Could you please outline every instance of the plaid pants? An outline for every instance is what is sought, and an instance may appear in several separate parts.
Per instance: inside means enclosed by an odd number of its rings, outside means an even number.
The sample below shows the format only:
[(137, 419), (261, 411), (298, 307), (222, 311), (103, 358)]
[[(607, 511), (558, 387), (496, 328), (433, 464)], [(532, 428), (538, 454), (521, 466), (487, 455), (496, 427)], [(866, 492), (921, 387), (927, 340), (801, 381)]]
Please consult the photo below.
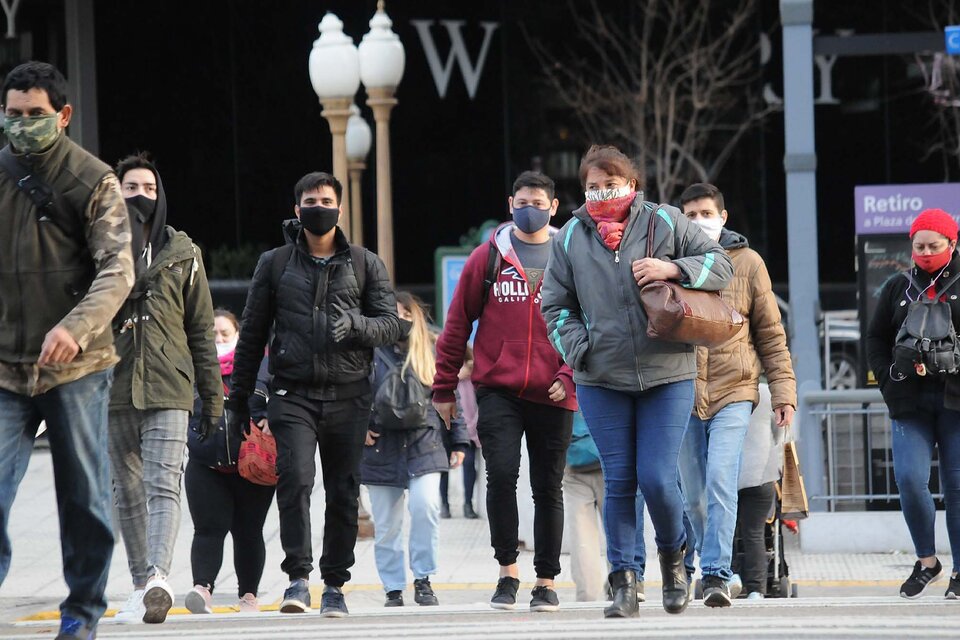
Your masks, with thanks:
[(115, 502), (118, 508), (121, 532), (127, 554), (129, 567), (135, 587), (142, 587), (153, 573), (168, 574), (172, 560), (174, 544), (181, 518), (180, 491), (187, 437), (188, 412), (181, 410), (154, 410), (142, 411), (130, 408), (116, 410), (111, 408), (109, 416), (109, 446)]

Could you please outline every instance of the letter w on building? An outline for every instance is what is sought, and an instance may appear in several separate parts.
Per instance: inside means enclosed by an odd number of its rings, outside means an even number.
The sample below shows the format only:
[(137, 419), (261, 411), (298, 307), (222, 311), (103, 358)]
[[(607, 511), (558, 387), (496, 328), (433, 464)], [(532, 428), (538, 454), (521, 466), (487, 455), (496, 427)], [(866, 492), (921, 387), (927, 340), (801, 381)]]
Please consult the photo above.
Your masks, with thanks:
[(446, 28), (451, 45), (445, 64), (441, 62), (430, 28), (437, 20), (411, 20), (419, 35), (431, 73), (433, 77), (440, 97), (445, 98), (455, 61), (460, 68), (470, 99), (474, 98), (485, 63), (494, 32), (500, 24), (496, 22), (480, 22), (484, 32), (483, 42), (475, 65), (471, 60), (461, 32), (462, 27), (467, 23), (462, 20), (444, 20), (438, 21)]

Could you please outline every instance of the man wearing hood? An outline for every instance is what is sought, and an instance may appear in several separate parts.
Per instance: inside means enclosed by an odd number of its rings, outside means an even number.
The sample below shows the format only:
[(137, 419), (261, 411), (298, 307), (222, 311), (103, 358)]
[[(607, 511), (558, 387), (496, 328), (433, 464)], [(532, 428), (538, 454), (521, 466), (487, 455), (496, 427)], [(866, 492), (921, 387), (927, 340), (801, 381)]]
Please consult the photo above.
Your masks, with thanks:
[(433, 387), (433, 404), (448, 426), (456, 413), (454, 394), (474, 320), (479, 322), (474, 343), (474, 368), (471, 378), (477, 389), (478, 413), (477, 431), (486, 465), (487, 483), (487, 509), (493, 553), (499, 565), (499, 580), (490, 604), (495, 609), (515, 609), (519, 584), (517, 561), (519, 555), (517, 485), (521, 459), (521, 439), (525, 437), (529, 461), (530, 482), (534, 503), (534, 564), (537, 578), (530, 603), (531, 611), (555, 611), (560, 607), (553, 580), (560, 572), (559, 559), (563, 527), (562, 479), (577, 401), (571, 370), (553, 348), (541, 310), (541, 288), (556, 229), (549, 224), (558, 207), (553, 180), (541, 173), (526, 170), (514, 181), (512, 197), (507, 198), (513, 220), (498, 227), (489, 240), (476, 248), (468, 258), (453, 296), (442, 334), (437, 341), (437, 370)]
[[(112, 333), (105, 329), (134, 284), (134, 272), (130, 249), (130, 230), (117, 179), (109, 167), (71, 141), (65, 132), (73, 112), (66, 95), (66, 80), (54, 66), (33, 60), (9, 71), (2, 85), (3, 128), (10, 143), (0, 154), (14, 163), (0, 171), (0, 323), (0, 563), (0, 586), (10, 568), (11, 544), (5, 528), (17, 489), (26, 471), (39, 422), (46, 420), (59, 508), (64, 578), (70, 593), (61, 605), (59, 640), (87, 640), (96, 636), (96, 625), (107, 607), (104, 595), (114, 546), (107, 455), (107, 411), (112, 370), (117, 360)], [(56, 206), (41, 206), (21, 185), (38, 180), (55, 196)]]
[(742, 448), (752, 412), (759, 402), (759, 376), (764, 373), (769, 384), (776, 423), (782, 428), (790, 425), (796, 405), (796, 381), (779, 310), (764, 261), (749, 245), (745, 237), (724, 227), (728, 217), (721, 192), (712, 184), (698, 183), (690, 186), (681, 194), (681, 204), (685, 215), (725, 249), (733, 263), (734, 277), (722, 297), (745, 318), (741, 331), (724, 345), (714, 348), (697, 347), (697, 371), (695, 405), (680, 451), (679, 466), (686, 509), (694, 531), (703, 575), (704, 604), (711, 607), (728, 607), (736, 594), (730, 590), (732, 550), (738, 507), (738, 481)]
[(247, 404), (271, 329), (274, 335), (269, 350), (269, 371), (273, 377), (267, 418), (277, 444), (277, 490), (281, 543), (286, 556), (280, 567), (291, 579), (280, 606), (281, 613), (302, 613), (311, 609), (309, 579), (313, 566), (310, 502), (316, 474), (315, 455), (319, 448), (325, 494), (323, 548), (319, 566), (324, 584), (321, 605), (321, 617), (343, 617), (349, 614), (341, 588), (349, 580), (357, 535), (360, 464), (372, 404), (370, 378), (374, 347), (392, 345), (402, 336), (395, 297), (383, 262), (369, 250), (350, 244), (337, 224), (341, 215), (342, 184), (329, 173), (315, 172), (303, 176), (294, 187), (296, 220), (283, 223), (287, 244), (262, 254), (255, 270), (247, 298), (235, 356), (228, 416), (248, 430)]
[(212, 301), (200, 251), (186, 234), (166, 225), (167, 203), (160, 176), (154, 164), (143, 153), (124, 158), (116, 168), (129, 214), (136, 274), (135, 286), (113, 322), (115, 342), (121, 361), (117, 367), (110, 402), (109, 447), (116, 503), (134, 591), (115, 617), (119, 622), (163, 623), (175, 597), (167, 581), (181, 516), (180, 491), (189, 416), (193, 410), (193, 388), (195, 383), (203, 405), (199, 429), (205, 435), (213, 434), (223, 410), (223, 389), (213, 332), (214, 320)]

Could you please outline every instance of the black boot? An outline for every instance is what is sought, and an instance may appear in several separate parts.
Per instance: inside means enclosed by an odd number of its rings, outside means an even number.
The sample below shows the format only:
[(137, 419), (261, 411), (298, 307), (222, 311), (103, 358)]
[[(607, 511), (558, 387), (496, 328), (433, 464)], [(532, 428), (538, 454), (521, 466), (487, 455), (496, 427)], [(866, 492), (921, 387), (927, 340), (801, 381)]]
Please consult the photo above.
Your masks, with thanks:
[(684, 557), (686, 549), (685, 545), (678, 550), (671, 552), (658, 551), (660, 565), (662, 577), (662, 593), (664, 610), (669, 613), (680, 614), (688, 605), (688, 587), (686, 571), (684, 565)]
[(632, 570), (622, 570), (609, 574), (609, 582), (613, 595), (613, 603), (604, 609), (604, 618), (635, 617), (638, 613), (638, 605), (636, 587), (636, 573)]

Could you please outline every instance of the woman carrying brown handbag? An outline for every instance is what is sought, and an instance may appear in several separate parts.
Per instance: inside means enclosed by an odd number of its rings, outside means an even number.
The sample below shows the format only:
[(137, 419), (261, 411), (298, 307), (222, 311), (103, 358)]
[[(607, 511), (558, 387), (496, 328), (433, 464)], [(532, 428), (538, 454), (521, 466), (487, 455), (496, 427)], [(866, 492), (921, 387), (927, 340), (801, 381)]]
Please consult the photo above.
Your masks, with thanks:
[[(604, 612), (607, 618), (637, 615), (635, 537), (637, 488), (643, 493), (654, 525), (662, 573), (664, 610), (680, 614), (687, 605), (687, 580), (683, 564), (686, 541), (677, 465), (680, 446), (693, 404), (693, 379), (697, 376), (694, 346), (649, 338), (646, 333), (647, 317), (640, 299), (641, 288), (654, 281), (674, 280), (689, 288), (711, 291), (723, 289), (732, 277), (732, 264), (726, 253), (674, 207), (644, 201), (633, 162), (613, 146), (592, 146), (580, 164), (580, 179), (585, 190), (586, 202), (556, 236), (544, 279), (542, 310), (554, 346), (574, 372), (581, 410), (599, 451), (605, 474), (605, 529), (614, 601)], [(651, 257), (646, 257), (649, 216), (656, 216)]]

